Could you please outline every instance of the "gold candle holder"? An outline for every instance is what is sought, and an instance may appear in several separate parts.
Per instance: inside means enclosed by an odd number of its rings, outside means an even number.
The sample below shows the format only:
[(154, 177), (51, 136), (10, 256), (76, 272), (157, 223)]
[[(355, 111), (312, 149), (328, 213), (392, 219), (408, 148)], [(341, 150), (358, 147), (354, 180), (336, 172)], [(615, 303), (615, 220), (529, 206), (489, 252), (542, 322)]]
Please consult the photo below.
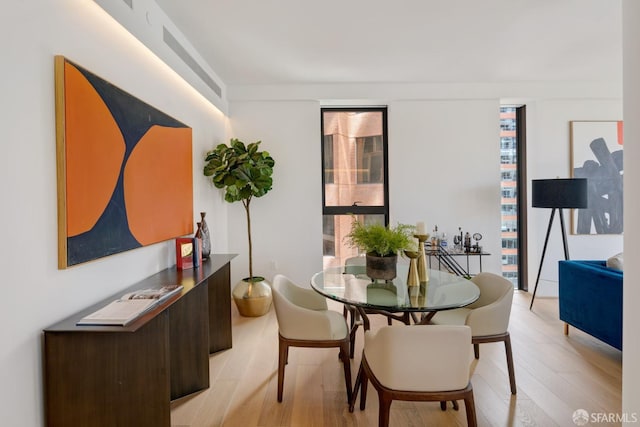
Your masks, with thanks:
[(420, 254), (416, 251), (409, 251), (405, 250), (404, 253), (409, 259), (410, 262), (408, 275), (406, 283), (408, 287), (418, 287), (419, 283), (419, 276), (418, 271), (417, 260)]
[(419, 255), (417, 259), (417, 267), (419, 279), (420, 283), (425, 283), (429, 281), (425, 250), (425, 246), (424, 242), (429, 238), (429, 234), (415, 234), (414, 237), (417, 238), (419, 243), (418, 248)]
[(417, 307), (421, 308), (426, 306), (427, 294), (427, 283), (423, 283), (418, 286), (413, 287), (409, 287), (408, 290), (409, 298), (411, 307)]

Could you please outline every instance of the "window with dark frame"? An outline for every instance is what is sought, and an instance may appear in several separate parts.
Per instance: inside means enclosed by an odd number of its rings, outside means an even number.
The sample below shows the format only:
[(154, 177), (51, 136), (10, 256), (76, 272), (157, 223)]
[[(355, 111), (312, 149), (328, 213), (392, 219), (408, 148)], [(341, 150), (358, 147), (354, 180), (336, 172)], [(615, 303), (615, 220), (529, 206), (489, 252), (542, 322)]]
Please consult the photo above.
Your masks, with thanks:
[(323, 241), (324, 267), (343, 265), (346, 259), (358, 255), (357, 249), (349, 247), (344, 241), (344, 237), (349, 233), (354, 216), (367, 223), (374, 222), (388, 225), (388, 209), (387, 114), (387, 107), (364, 107), (360, 108), (321, 108), (322, 138), (322, 159)]
[(518, 289), (527, 290), (527, 226), (526, 161), (526, 106), (502, 105), (500, 109), (500, 149), (502, 210), (501, 208), (502, 224), (501, 228), (502, 248), (502, 275), (514, 283)]

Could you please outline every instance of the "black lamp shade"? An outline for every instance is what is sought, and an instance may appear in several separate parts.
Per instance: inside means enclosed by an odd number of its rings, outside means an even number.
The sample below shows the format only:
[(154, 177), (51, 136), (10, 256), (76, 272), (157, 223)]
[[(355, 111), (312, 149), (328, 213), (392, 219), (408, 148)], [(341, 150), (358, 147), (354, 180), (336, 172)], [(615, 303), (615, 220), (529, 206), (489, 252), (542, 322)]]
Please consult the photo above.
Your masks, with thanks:
[(561, 179), (548, 179), (532, 180), (532, 206), (542, 208), (588, 208), (587, 185), (587, 178), (581, 178)]

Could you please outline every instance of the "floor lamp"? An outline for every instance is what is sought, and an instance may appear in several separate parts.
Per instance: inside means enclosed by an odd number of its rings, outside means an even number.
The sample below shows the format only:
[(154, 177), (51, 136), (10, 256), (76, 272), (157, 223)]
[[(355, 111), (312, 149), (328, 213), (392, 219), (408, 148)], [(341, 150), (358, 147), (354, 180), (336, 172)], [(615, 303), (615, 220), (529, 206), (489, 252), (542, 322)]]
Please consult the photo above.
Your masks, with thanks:
[(532, 207), (543, 208), (552, 208), (535, 285), (530, 305), (531, 310), (535, 297), (551, 230), (555, 213), (557, 208), (559, 214), (563, 243), (565, 260), (570, 260), (569, 256), (564, 218), (562, 208), (587, 208), (587, 179), (583, 178), (557, 179), (550, 179), (532, 180)]

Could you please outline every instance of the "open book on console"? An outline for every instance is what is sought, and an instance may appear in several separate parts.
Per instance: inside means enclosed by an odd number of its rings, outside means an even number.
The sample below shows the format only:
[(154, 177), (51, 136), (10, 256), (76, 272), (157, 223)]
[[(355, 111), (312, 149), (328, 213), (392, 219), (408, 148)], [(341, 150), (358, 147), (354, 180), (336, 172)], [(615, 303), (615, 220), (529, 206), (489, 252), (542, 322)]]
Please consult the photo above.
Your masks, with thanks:
[(143, 289), (128, 293), (78, 321), (76, 325), (106, 325), (125, 326), (164, 301), (181, 292), (184, 286), (178, 285), (169, 285), (159, 288), (153, 288)]

